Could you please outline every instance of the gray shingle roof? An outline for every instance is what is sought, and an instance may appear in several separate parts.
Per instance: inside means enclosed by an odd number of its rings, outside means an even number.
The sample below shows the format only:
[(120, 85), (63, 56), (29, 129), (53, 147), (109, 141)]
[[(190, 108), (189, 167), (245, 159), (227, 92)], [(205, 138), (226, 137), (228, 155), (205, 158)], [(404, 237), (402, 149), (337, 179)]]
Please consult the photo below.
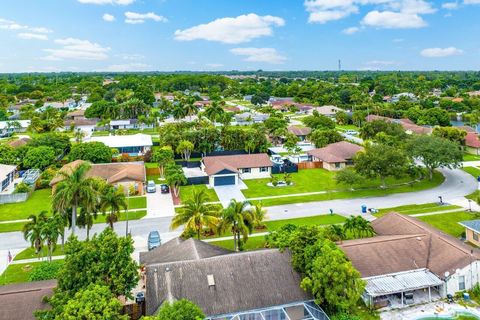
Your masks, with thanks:
[(463, 226), (468, 228), (477, 232), (480, 232), (480, 220), (472, 220), (468, 221), (462, 221), (458, 223)]

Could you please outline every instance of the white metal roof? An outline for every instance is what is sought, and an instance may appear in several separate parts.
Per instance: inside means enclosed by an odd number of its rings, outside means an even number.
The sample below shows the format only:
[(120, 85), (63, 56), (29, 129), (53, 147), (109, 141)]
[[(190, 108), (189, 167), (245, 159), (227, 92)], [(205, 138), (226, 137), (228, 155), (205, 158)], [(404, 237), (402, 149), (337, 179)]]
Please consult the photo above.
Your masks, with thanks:
[(110, 125), (130, 125), (131, 122), (130, 119), (125, 119), (127, 120), (112, 120), (110, 121)]
[(153, 144), (152, 139), (150, 135), (142, 134), (136, 134), (134, 135), (129, 135), (107, 136), (100, 136), (92, 137), (90, 141), (94, 141), (101, 142), (111, 148), (128, 147), (152, 146)]
[(16, 170), (16, 166), (10, 165), (0, 164), (0, 182), (4, 180), (7, 176), (9, 174), (13, 171)]
[(30, 126), (31, 122), (31, 120), (15, 120), (11, 121), (0, 121), (0, 129), (2, 130), (8, 128), (9, 123), (11, 128), (15, 128), (14, 123), (17, 122), (19, 123), (21, 128), (26, 128)]
[(442, 285), (443, 281), (427, 269), (417, 269), (408, 271), (377, 276), (365, 278), (364, 279), (367, 283), (365, 291), (372, 297), (385, 295), (409, 291), (435, 286)]

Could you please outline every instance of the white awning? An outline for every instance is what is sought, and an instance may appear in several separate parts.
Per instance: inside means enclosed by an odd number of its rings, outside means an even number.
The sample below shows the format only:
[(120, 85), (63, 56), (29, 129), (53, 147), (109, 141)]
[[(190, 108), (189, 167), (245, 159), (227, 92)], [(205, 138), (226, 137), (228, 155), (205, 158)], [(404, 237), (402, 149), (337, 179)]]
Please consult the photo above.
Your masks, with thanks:
[(371, 277), (365, 278), (363, 279), (367, 282), (366, 289), (367, 294), (373, 297), (421, 289), (431, 287), (442, 285), (443, 281), (426, 269), (417, 269), (408, 271)]

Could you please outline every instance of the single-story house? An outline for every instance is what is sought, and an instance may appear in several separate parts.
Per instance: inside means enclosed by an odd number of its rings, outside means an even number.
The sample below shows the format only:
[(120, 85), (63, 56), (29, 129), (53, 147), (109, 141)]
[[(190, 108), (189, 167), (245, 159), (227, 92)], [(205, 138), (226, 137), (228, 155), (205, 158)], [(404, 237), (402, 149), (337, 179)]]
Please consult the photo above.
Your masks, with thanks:
[(151, 149), (153, 145), (152, 139), (150, 135), (142, 134), (138, 133), (140, 134), (130, 135), (104, 136), (95, 136), (90, 138), (90, 141), (94, 141), (101, 142), (108, 146), (108, 147), (117, 149), (120, 154), (128, 154), (132, 156), (141, 156)]
[(137, 119), (126, 119), (124, 120), (111, 120), (109, 124), (109, 126), (111, 130), (125, 129), (141, 129), (141, 130), (149, 128), (151, 129), (155, 126), (152, 124), (139, 123)]
[(0, 298), (1, 302), (0, 311), (0, 320), (9, 320), (13, 319), (20, 320), (35, 320), (34, 311), (49, 309), (49, 304), (44, 301), (44, 297), (53, 295), (53, 290), (57, 285), (57, 280), (46, 280), (44, 281), (36, 281), (0, 286)]
[(479, 241), (480, 233), (480, 220), (470, 220), (468, 221), (463, 221), (458, 223), (462, 226), (465, 227), (465, 237), (466, 241), (478, 247), (480, 247), (480, 239)]
[(313, 111), (317, 111), (320, 115), (323, 115), (332, 118), (340, 111), (344, 111), (344, 110), (335, 106), (331, 105), (324, 105), (326, 106), (314, 107), (312, 110), (312, 114), (313, 112)]
[[(146, 170), (143, 162), (119, 162), (117, 163), (92, 164), (90, 169), (86, 175), (88, 177), (94, 177), (99, 178), (116, 187), (122, 187), (126, 194), (130, 188), (132, 185), (139, 194), (144, 194), (144, 187), (146, 180)], [(76, 160), (63, 166), (59, 171), (68, 172), (72, 172), (70, 171), (86, 161), (80, 160)], [(55, 176), (50, 183), (50, 186), (54, 189), (57, 184), (62, 180), (62, 176)]]
[(322, 167), (327, 170), (334, 171), (341, 170), (348, 166), (353, 164), (353, 159), (356, 154), (364, 149), (364, 148), (355, 144), (345, 141), (341, 141), (336, 143), (330, 144), (325, 147), (311, 150), (306, 153), (312, 158), (312, 161), (317, 161), (322, 162)]
[(312, 129), (308, 127), (304, 127), (296, 126), (292, 125), (287, 128), (288, 132), (292, 133), (300, 139), (300, 141), (304, 141), (306, 140), (308, 135), (311, 133)]
[(176, 238), (147, 253), (140, 253), (140, 263), (145, 265), (146, 296), (146, 315), (154, 315), (163, 304), (181, 299), (187, 299), (199, 306), (209, 320), (239, 319), (297, 319), (328, 320), (328, 317), (319, 306), (312, 301), (312, 296), (300, 287), (301, 275), (292, 269), (291, 262), (291, 255), (288, 250), (281, 252), (277, 249), (267, 249), (254, 251), (232, 252), (195, 239), (184, 240)]
[(477, 133), (475, 132), (467, 132), (465, 139), (466, 152), (470, 153), (471, 154), (480, 155), (480, 141)]
[(31, 123), (31, 120), (13, 120), (11, 121), (0, 121), (0, 136), (9, 136), (15, 132), (19, 133), (26, 132)]
[[(408, 303), (422, 303), (442, 298), (449, 294), (470, 289), (479, 282), (480, 274), (479, 251), (455, 238), (442, 232), (437, 229), (410, 216), (397, 213), (390, 213), (370, 222), (377, 236), (369, 238), (350, 240), (338, 244), (367, 283), (363, 299), (369, 304), (379, 307), (389, 306), (394, 307), (401, 307)], [(405, 293), (410, 298), (405, 300)]]
[(406, 99), (404, 100), (412, 102), (416, 102), (418, 101), (418, 97), (415, 94), (407, 92), (403, 92), (403, 93), (394, 94), (392, 97), (388, 96), (384, 97), (384, 101), (387, 102), (392, 103), (396, 103), (400, 101), (402, 99)]
[(17, 167), (13, 165), (10, 165), (0, 164), (0, 173), (1, 189), (0, 191), (4, 191), (6, 189), (14, 182), (16, 174), (17, 174)]
[(245, 113), (236, 114), (234, 115), (235, 121), (234, 125), (248, 125), (256, 123), (262, 123), (267, 119), (269, 118), (269, 114), (243, 112)]
[(382, 120), (387, 122), (398, 123), (403, 127), (407, 134), (427, 134), (427, 135), (432, 133), (432, 128), (415, 124), (414, 122), (409, 119), (394, 119), (392, 118), (375, 115), (369, 115), (366, 117), (366, 121), (369, 122), (377, 120)]
[(81, 109), (77, 109), (67, 114), (64, 122), (65, 130), (69, 130), (72, 126), (76, 129), (79, 129), (88, 134), (92, 133), (95, 130), (97, 123), (101, 120), (97, 118), (85, 118), (85, 110)]
[(255, 179), (268, 178), (270, 177), (273, 163), (265, 152), (258, 154), (249, 154), (220, 156), (211, 156), (202, 158), (201, 168), (209, 177), (209, 186), (236, 185), (239, 183), (239, 179)]

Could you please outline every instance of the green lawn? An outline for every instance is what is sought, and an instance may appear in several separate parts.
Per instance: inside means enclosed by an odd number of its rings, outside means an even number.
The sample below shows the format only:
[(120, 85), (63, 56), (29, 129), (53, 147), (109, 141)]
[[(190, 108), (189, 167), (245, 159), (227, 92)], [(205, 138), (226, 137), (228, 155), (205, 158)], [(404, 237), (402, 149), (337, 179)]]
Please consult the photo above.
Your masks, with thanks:
[(461, 206), (449, 205), (440, 205), (437, 203), (426, 203), (428, 204), (415, 205), (417, 204), (412, 205), (408, 205), (396, 207), (386, 208), (379, 209), (379, 213), (373, 214), (378, 217), (382, 216), (390, 212), (397, 212), (403, 214), (409, 215), (434, 212), (445, 211), (455, 209), (461, 209)]
[[(0, 285), (28, 282), (29, 275), (35, 266), (43, 262), (33, 262), (35, 263), (17, 264), (13, 264), (9, 265), (2, 275), (0, 275)], [(52, 261), (52, 263), (63, 263), (63, 260), (55, 260), (57, 261)]]
[[(323, 194), (307, 195), (286, 197), (261, 200), (261, 203), (265, 206), (271, 206), (304, 202), (323, 201), (337, 199), (347, 199), (364, 197), (383, 196), (396, 193), (414, 192), (433, 188), (439, 185), (444, 181), (444, 176), (437, 172), (436, 171), (432, 180), (427, 179), (411, 184), (392, 187), (384, 189), (377, 188), (367, 189), (357, 189), (353, 191), (348, 190), (335, 192), (328, 192)], [(274, 190), (283, 189), (287, 189), (290, 187), (283, 187)], [(303, 170), (306, 171), (315, 171), (313, 170)], [(260, 201), (252, 201), (255, 203)], [(312, 178), (312, 181), (317, 181)], [(244, 182), (250, 181), (248, 179)]]
[(149, 168), (157, 168), (159, 167), (158, 163), (152, 162), (154, 163), (150, 162), (149, 163), (145, 163), (145, 167), (148, 169)]
[(480, 175), (480, 169), (479, 169), (475, 167), (463, 167), (462, 170), (470, 174), (475, 178), (479, 177)]
[[(348, 188), (342, 185), (338, 185), (335, 180), (336, 173), (323, 169), (311, 169), (307, 170), (301, 170), (297, 173), (291, 174), (293, 184), (291, 186), (279, 187), (271, 187), (266, 184), (270, 182), (270, 179), (265, 179), (243, 180), (248, 187), (248, 189), (242, 191), (247, 198), (251, 198), (271, 196), (305, 193), (338, 190), (351, 192)], [(380, 179), (365, 179), (364, 183), (356, 187), (356, 189), (371, 188), (378, 188), (381, 184)], [(408, 176), (400, 179), (390, 178), (386, 179), (387, 186), (410, 182), (412, 178)], [(440, 173), (435, 173), (434, 182), (441, 183), (444, 178)], [(281, 181), (283, 178), (283, 174), (277, 175)], [(420, 185), (423, 181), (415, 184)], [(360, 190), (355, 191), (355, 193), (359, 192)]]
[(34, 191), (31, 197), (27, 201), (23, 202), (4, 204), (0, 204), (0, 221), (4, 221), (26, 219), (32, 214), (37, 214), (44, 210), (49, 211), (51, 207), (51, 188), (46, 188), (48, 189), (43, 189)]
[[(244, 247), (245, 250), (252, 250), (264, 248), (265, 241), (265, 237), (263, 236), (250, 236)], [(209, 242), (210, 244), (225, 248), (230, 250), (234, 250), (233, 243), (233, 239), (229, 240), (226, 240)]]
[(351, 124), (349, 125), (336, 125), (336, 128), (342, 130), (355, 130), (355, 131), (359, 132), (360, 128), (355, 125)]
[(476, 155), (467, 153), (464, 153), (463, 157), (463, 161), (480, 161), (480, 155)]
[[(27, 259), (32, 259), (42, 257), (47, 257), (47, 251), (48, 251), (47, 247), (43, 247), (39, 254), (35, 254), (35, 249), (31, 248), (29, 248), (25, 249), (16, 255), (13, 260), (15, 261)], [(62, 249), (61, 245), (57, 245), (53, 253), (53, 256), (59, 256), (64, 255), (64, 251)]]
[(183, 202), (188, 199), (191, 198), (194, 190), (205, 190), (205, 191), (209, 198), (209, 202), (215, 202), (219, 201), (218, 197), (213, 189), (208, 189), (206, 185), (190, 185), (188, 186), (181, 186), (180, 191), (180, 198), (181, 202)]
[(22, 230), (25, 223), (26, 222), (15, 222), (17, 223), (12, 223), (0, 224), (0, 233), (5, 232), (21, 231)]
[(431, 225), (436, 228), (457, 238), (461, 236), (465, 229), (465, 228), (459, 225), (458, 222), (463, 221), (476, 219), (475, 215), (469, 212), (465, 211), (454, 212), (434, 215), (416, 217), (420, 220)]
[(269, 232), (270, 231), (274, 231), (279, 229), (283, 226), (287, 224), (292, 224), (297, 226), (314, 225), (326, 225), (342, 223), (347, 219), (345, 217), (338, 215), (334, 214), (332, 215), (321, 215), (309, 217), (296, 218), (292, 219), (277, 220), (273, 221), (266, 221), (265, 224)]
[(145, 196), (140, 196), (142, 197), (131, 197), (127, 198), (128, 205), (128, 209), (142, 209), (147, 207), (147, 201)]

